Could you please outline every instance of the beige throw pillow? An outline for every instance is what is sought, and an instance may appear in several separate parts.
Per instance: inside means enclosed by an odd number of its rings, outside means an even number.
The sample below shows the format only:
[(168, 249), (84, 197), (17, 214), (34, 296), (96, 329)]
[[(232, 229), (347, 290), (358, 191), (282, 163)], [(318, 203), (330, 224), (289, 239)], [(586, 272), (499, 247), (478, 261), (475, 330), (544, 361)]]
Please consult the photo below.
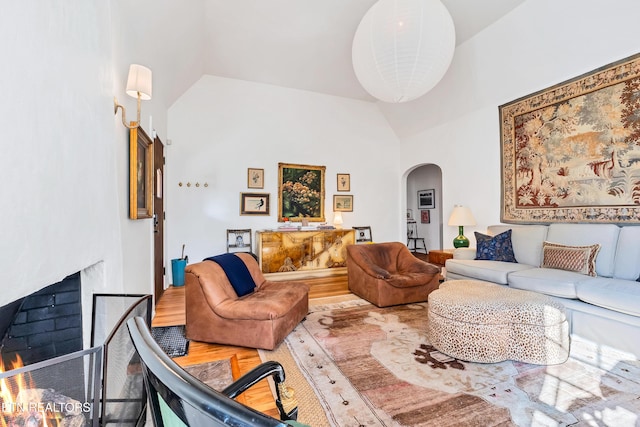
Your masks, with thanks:
[(545, 241), (543, 244), (543, 257), (542, 268), (552, 268), (572, 271), (591, 276), (596, 276), (595, 265), (596, 258), (600, 248), (599, 244), (584, 246), (574, 246), (558, 244)]

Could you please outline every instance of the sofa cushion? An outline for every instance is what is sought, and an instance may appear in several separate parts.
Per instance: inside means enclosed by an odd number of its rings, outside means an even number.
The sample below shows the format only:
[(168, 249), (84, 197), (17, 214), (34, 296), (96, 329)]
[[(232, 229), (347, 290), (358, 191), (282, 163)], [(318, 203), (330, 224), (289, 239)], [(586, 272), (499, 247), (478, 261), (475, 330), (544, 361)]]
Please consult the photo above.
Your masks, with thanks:
[(544, 268), (534, 268), (526, 270), (513, 272), (508, 275), (508, 285), (513, 288), (533, 291), (553, 296), (565, 298), (577, 299), (576, 283), (586, 280), (596, 280), (594, 278), (575, 272), (556, 269)]
[(636, 316), (640, 316), (640, 289), (640, 283), (633, 281), (609, 278), (599, 277), (594, 279), (578, 282), (576, 285), (577, 295), (580, 300), (591, 304), (623, 313)]
[(508, 262), (517, 262), (513, 250), (511, 238), (512, 230), (508, 230), (493, 237), (475, 231), (475, 236), (477, 244), (476, 255), (476, 260), (488, 260)]
[(492, 225), (487, 228), (487, 234), (494, 236), (510, 229), (512, 230), (511, 238), (514, 255), (518, 262), (536, 267), (541, 265), (542, 249), (543, 240), (547, 240), (547, 234), (548, 226), (544, 225), (502, 225)]
[(519, 271), (533, 268), (535, 267), (524, 264), (498, 261), (480, 260), (448, 259), (446, 262), (446, 271), (447, 275), (450, 273), (461, 276), (507, 285), (507, 278), (508, 274), (515, 271)]
[(570, 271), (574, 271), (583, 274), (591, 276), (596, 276), (595, 267), (595, 261), (601, 245), (597, 244), (586, 246), (575, 246), (563, 245), (545, 241), (543, 245), (543, 257), (542, 268), (552, 268)]
[(612, 277), (614, 270), (614, 260), (616, 253), (616, 248), (620, 231), (620, 227), (613, 224), (579, 224), (555, 223), (550, 225), (546, 240), (549, 241), (567, 245), (578, 245), (583, 246), (598, 243), (601, 247), (596, 260), (596, 271), (598, 276)]
[(630, 280), (637, 280), (640, 276), (640, 227), (636, 226), (623, 226), (620, 231), (615, 255), (614, 278)]

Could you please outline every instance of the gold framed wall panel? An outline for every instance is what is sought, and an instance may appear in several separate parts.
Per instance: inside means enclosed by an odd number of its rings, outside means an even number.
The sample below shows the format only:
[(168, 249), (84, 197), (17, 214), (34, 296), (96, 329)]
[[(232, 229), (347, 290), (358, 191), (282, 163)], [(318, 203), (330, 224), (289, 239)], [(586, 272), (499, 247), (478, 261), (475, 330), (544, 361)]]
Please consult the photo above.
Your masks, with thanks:
[(146, 134), (142, 128), (137, 127), (130, 130), (130, 151), (129, 155), (130, 159), (129, 182), (129, 215), (130, 219), (140, 219), (151, 218), (153, 214), (153, 173), (154, 168), (153, 161), (153, 147), (151, 138)]

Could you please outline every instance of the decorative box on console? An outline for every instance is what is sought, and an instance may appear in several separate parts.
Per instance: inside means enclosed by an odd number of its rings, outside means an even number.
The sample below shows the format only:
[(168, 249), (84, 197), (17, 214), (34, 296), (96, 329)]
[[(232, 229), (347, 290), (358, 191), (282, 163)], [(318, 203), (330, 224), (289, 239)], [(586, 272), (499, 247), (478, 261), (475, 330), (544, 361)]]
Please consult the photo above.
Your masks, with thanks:
[(325, 230), (317, 229), (318, 230), (295, 231), (256, 231), (257, 251), (260, 265), (263, 273), (278, 273), (300, 271), (315, 271), (346, 267), (346, 246), (355, 243), (355, 234), (353, 229), (329, 229)]

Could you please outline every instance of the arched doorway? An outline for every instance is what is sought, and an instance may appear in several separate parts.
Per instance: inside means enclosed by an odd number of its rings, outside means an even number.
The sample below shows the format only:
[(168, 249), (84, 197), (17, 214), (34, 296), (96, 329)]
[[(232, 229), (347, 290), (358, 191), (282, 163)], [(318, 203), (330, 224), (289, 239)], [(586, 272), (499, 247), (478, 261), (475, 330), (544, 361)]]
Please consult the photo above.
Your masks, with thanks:
[[(415, 167), (407, 174), (406, 183), (406, 187), (407, 219), (410, 215), (416, 222), (417, 226), (418, 236), (424, 238), (427, 250), (442, 249), (443, 234), (442, 199), (442, 171), (439, 166), (432, 164), (424, 164)], [(419, 205), (418, 194), (424, 192), (424, 190), (433, 190), (433, 208), (427, 208)]]

